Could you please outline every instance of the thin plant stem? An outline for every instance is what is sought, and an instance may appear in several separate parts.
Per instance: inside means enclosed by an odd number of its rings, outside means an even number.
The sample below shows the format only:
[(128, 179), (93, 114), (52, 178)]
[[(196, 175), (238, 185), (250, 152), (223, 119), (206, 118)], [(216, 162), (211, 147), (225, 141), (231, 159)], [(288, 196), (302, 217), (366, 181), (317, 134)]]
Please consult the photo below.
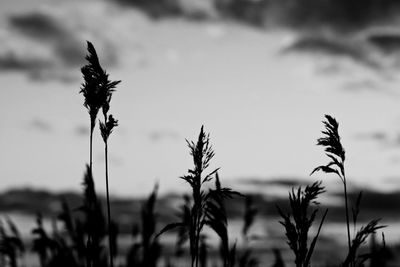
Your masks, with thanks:
[(345, 200), (345, 204), (346, 220), (347, 230), (348, 246), (349, 252), (351, 248), (351, 244), (350, 227), (349, 217), (348, 204), (347, 188), (347, 184), (345, 175), (343, 175), (344, 194)]
[(90, 138), (90, 154), (89, 165), (90, 163), (89, 167), (91, 174), (92, 172), (92, 149), (93, 137), (93, 133), (94, 127), (93, 123), (91, 123)]
[(109, 244), (110, 262), (110, 266), (112, 267), (114, 266), (113, 261), (113, 255), (111, 237), (110, 239), (111, 233), (111, 216), (109, 195), (109, 191), (108, 172), (108, 143), (106, 140), (105, 145), (105, 164), (106, 184), (106, 189), (107, 203), (108, 223), (108, 234)]
[[(89, 159), (90, 164), (89, 167), (90, 175), (93, 175), (92, 169), (92, 165), (93, 143), (93, 138), (94, 124), (92, 119), (91, 121), (90, 140), (90, 161)], [(89, 252), (87, 255), (87, 265), (88, 267), (92, 267), (92, 237), (89, 233), (88, 237), (87, 244), (89, 248)]]

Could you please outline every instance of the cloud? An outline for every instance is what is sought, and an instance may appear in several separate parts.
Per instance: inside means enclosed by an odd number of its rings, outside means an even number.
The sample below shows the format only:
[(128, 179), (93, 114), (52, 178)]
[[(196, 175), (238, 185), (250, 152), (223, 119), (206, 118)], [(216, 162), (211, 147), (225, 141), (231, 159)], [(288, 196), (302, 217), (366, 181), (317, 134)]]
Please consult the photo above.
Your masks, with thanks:
[(74, 128), (76, 129), (74, 130), (75, 134), (79, 136), (86, 137), (88, 136), (90, 132), (88, 127), (84, 125), (80, 125)]
[(152, 18), (157, 19), (165, 17), (175, 16), (179, 16), (184, 17), (190, 19), (201, 19), (214, 18), (217, 16), (215, 4), (215, 0), (204, 0), (200, 1), (196, 0), (133, 0), (113, 0), (117, 3), (124, 6), (131, 6), (139, 9), (148, 15)]
[(36, 57), (24, 57), (20, 56), (12, 51), (8, 51), (8, 53), (4, 53), (0, 55), (0, 68), (1, 70), (22, 71), (26, 71), (33, 72), (36, 70), (34, 69), (38, 70), (51, 67), (52, 63), (50, 61)]
[(81, 40), (74, 34), (73, 30), (69, 28), (67, 24), (64, 23), (58, 18), (42, 11), (34, 11), (34, 12), (10, 16), (8, 21), (11, 29), (15, 31), (26, 38), (33, 40), (42, 45), (47, 45), (53, 51), (57, 61), (63, 65), (70, 66), (76, 66), (82, 64), (84, 61), (85, 51), (85, 47)]
[(53, 129), (51, 125), (43, 119), (35, 118), (30, 122), (29, 127), (32, 129), (43, 132), (51, 132)]
[(309, 184), (309, 181), (297, 178), (292, 178), (282, 177), (280, 178), (265, 179), (259, 178), (251, 178), (241, 179), (238, 181), (242, 184), (265, 187), (270, 186), (275, 186), (273, 185), (291, 188), (293, 187), (304, 186)]
[(367, 41), (376, 48), (383, 53), (389, 55), (393, 55), (397, 56), (400, 51), (400, 34), (396, 33), (381, 33), (377, 33), (371, 34), (367, 37)]
[(179, 134), (176, 132), (168, 130), (161, 130), (157, 131), (154, 131), (148, 134), (148, 136), (151, 141), (156, 142), (166, 140), (176, 140), (179, 138)]
[[(79, 28), (79, 22), (82, 18), (77, 14), (74, 19), (73, 15), (67, 16), (73, 10), (67, 10), (61, 14), (46, 9), (42, 10), (27, 12), (8, 16), (8, 26), (4, 32), (0, 36), (0, 41), (4, 41), (0, 51), (0, 67), (2, 70), (22, 72), (28, 74), (30, 78), (41, 80), (49, 80), (54, 79), (64, 81), (72, 81), (78, 78), (78, 73), (75, 68), (82, 66), (85, 62), (86, 46), (86, 41), (82, 36), (83, 29)], [(102, 51), (101, 58), (101, 62), (109, 66), (115, 64), (117, 60), (116, 55), (111, 49), (106, 49), (112, 47), (105, 38), (101, 38), (94, 44)]]
[(295, 40), (281, 51), (284, 54), (295, 52), (298, 53), (306, 53), (315, 56), (326, 56), (336, 61), (339, 59), (348, 59), (357, 64), (377, 70), (381, 69), (381, 65), (372, 57), (363, 43), (355, 40), (346, 40), (345, 37), (337, 36), (325, 36), (321, 34), (313, 34), (315, 35), (301, 36)]
[(60, 39), (64, 38), (70, 35), (69, 31), (63, 26), (53, 17), (47, 14), (40, 12), (34, 12), (23, 14), (10, 16), (9, 22), (13, 28), (30, 37), (39, 40), (52, 40), (53, 38)]
[(384, 148), (391, 149), (396, 148), (394, 149), (398, 149), (399, 146), (400, 148), (400, 133), (396, 132), (392, 132), (374, 131), (376, 132), (366, 133), (361, 133), (356, 135), (355, 137), (357, 140), (364, 141), (372, 141), (378, 144)]
[(374, 131), (376, 132), (358, 134), (356, 137), (357, 139), (362, 140), (370, 140), (380, 142), (386, 142), (388, 139), (388, 134), (382, 131)]

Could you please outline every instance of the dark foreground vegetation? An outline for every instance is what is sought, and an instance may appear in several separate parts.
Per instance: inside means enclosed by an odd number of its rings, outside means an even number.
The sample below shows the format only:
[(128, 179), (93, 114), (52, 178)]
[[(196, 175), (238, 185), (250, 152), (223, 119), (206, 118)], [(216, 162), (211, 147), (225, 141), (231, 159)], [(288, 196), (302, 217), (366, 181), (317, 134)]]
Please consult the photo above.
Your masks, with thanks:
[[(15, 224), (9, 218), (0, 224), (0, 266), (22, 267), (20, 257), (29, 251), (34, 252), (41, 267), (90, 267), (123, 266), (131, 267), (182, 266), (202, 267), (211, 266), (221, 267), (286, 266), (306, 267), (315, 266), (313, 259), (325, 220), (329, 215), (329, 209), (319, 210), (318, 197), (326, 191), (320, 180), (309, 185), (292, 189), (285, 207), (277, 205), (283, 232), (286, 236), (287, 244), (293, 255), (293, 263), (283, 258), (279, 249), (271, 247), (274, 257), (270, 262), (262, 261), (253, 244), (253, 240), (261, 238), (250, 234), (249, 230), (255, 221), (258, 210), (251, 198), (224, 186), (218, 174), (218, 168), (209, 170), (214, 153), (209, 136), (202, 126), (196, 141), (186, 141), (193, 161), (193, 167), (181, 178), (188, 184), (188, 191), (182, 198), (176, 219), (169, 218), (170, 223), (161, 226), (156, 208), (158, 185), (156, 185), (147, 200), (142, 203), (136, 224), (131, 227), (130, 232), (132, 237), (130, 245), (122, 251), (119, 245), (120, 224), (112, 218), (112, 209), (108, 189), (110, 175), (108, 167), (108, 141), (118, 122), (109, 112), (112, 94), (120, 81), (110, 81), (109, 76), (101, 66), (93, 44), (88, 42), (87, 64), (81, 69), (84, 80), (81, 89), (84, 99), (84, 106), (88, 109), (90, 126), (89, 159), (82, 182), (83, 188), (82, 196), (71, 204), (65, 200), (61, 200), (61, 210), (50, 234), (44, 229), (42, 215), (37, 215), (36, 226), (32, 231), (33, 241), (29, 246), (24, 243)], [(323, 147), (329, 160), (327, 164), (316, 167), (311, 174), (318, 172), (335, 174), (343, 185), (343, 196), (345, 204), (345, 229), (347, 240), (346, 254), (340, 262), (329, 262), (328, 266), (359, 267), (363, 266), (378, 267), (389, 266), (389, 250), (386, 246), (384, 236), (378, 241), (373, 234), (384, 227), (378, 219), (373, 219), (360, 227), (358, 220), (362, 201), (362, 193), (359, 194), (352, 207), (348, 192), (348, 183), (345, 172), (345, 152), (339, 136), (339, 124), (333, 117), (325, 115), (323, 137), (318, 139), (317, 144)], [(99, 111), (104, 115), (99, 124), (100, 132), (104, 142), (106, 197), (105, 203), (98, 197), (92, 173), (92, 141)], [(239, 198), (244, 203), (243, 222), (240, 242), (229, 238), (226, 202)], [(170, 232), (177, 238), (174, 246), (165, 246), (162, 240)], [(218, 236), (219, 244), (217, 248), (208, 242), (210, 232)], [(362, 247), (370, 237), (372, 245), (368, 248)], [(311, 229), (315, 229), (315, 233), (311, 235)]]

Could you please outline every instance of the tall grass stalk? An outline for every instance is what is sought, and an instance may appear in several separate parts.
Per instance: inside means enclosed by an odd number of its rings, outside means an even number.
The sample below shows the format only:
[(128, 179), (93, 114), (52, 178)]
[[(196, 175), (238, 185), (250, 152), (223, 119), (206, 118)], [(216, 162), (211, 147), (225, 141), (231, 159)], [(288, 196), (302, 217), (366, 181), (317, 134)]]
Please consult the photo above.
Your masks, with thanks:
[[(353, 239), (351, 239), (347, 189), (347, 183), (344, 164), (345, 162), (345, 151), (341, 143), (341, 139), (338, 132), (339, 125), (335, 118), (329, 115), (325, 115), (325, 121), (323, 121), (325, 128), (325, 130), (321, 132), (325, 135), (317, 140), (317, 145), (325, 147), (326, 155), (332, 160), (327, 164), (316, 167), (311, 173), (312, 174), (317, 171), (322, 171), (326, 173), (334, 173), (339, 177), (343, 184), (344, 189), (345, 209), (348, 244), (348, 252), (346, 257), (341, 266), (344, 267), (348, 267), (363, 266), (364, 261), (365, 261), (371, 257), (363, 257), (358, 255), (358, 251), (360, 247), (370, 235), (375, 233), (379, 229), (386, 227), (378, 224), (380, 219), (371, 220), (366, 226), (362, 226), (360, 230), (355, 235)], [(356, 201), (356, 206), (352, 209), (353, 215), (353, 221), (354, 229), (356, 229), (357, 220), (360, 210), (360, 204), (362, 196), (362, 192), (361, 191)]]
[[(107, 139), (113, 127), (112, 121), (110, 128), (107, 119), (107, 113), (109, 109), (109, 103), (111, 99), (112, 93), (120, 81), (110, 81), (106, 72), (101, 66), (95, 49), (91, 42), (87, 42), (88, 55), (86, 57), (88, 64), (82, 67), (81, 70), (85, 82), (82, 85), (80, 93), (84, 94), (84, 105), (88, 110), (90, 117), (90, 144), (89, 169), (92, 174), (93, 170), (93, 133), (96, 122), (97, 114), (102, 107), (105, 120), (104, 125), (108, 126), (104, 128), (108, 131)], [(107, 143), (105, 140), (106, 146), (105, 150), (106, 158), (106, 186), (107, 196), (108, 218), (109, 228), (110, 226), (110, 209), (108, 183), (108, 161), (107, 156), (108, 152)], [(110, 261), (111, 267), (113, 266), (111, 243), (110, 240)], [(102, 130), (103, 139), (105, 138)], [(108, 231), (108, 235), (110, 236), (110, 231)]]
[[(191, 267), (198, 267), (200, 258), (200, 248), (201, 236), (204, 226), (211, 228), (221, 239), (226, 256), (228, 257), (229, 250), (227, 248), (228, 241), (227, 228), (227, 222), (225, 210), (222, 200), (240, 194), (228, 188), (222, 188), (218, 178), (216, 176), (218, 168), (206, 174), (204, 173), (209, 166), (210, 162), (214, 155), (214, 152), (211, 146), (209, 135), (204, 133), (204, 128), (201, 127), (197, 142), (187, 141), (188, 146), (193, 159), (194, 168), (189, 170), (187, 175), (182, 176), (181, 179), (185, 180), (190, 186), (193, 194), (185, 199), (185, 204), (181, 216), (181, 222), (169, 224), (163, 228), (159, 235), (175, 228), (180, 228), (179, 237), (180, 243), (188, 239), (190, 248), (191, 260)], [(208, 184), (215, 176), (215, 189), (207, 189), (206, 184)], [(225, 261), (224, 265), (228, 264)]]
[(283, 220), (279, 222), (284, 226), (286, 231), (287, 243), (295, 255), (295, 261), (296, 267), (311, 267), (311, 260), (320, 232), (328, 211), (326, 210), (320, 222), (317, 232), (309, 246), (308, 245), (308, 234), (311, 227), (315, 220), (318, 209), (314, 208), (311, 212), (309, 212), (311, 205), (317, 206), (320, 204), (316, 200), (319, 195), (325, 192), (324, 188), (320, 181), (314, 183), (303, 190), (300, 186), (296, 192), (293, 188), (291, 193), (289, 193), (289, 200), (291, 212), (286, 214), (278, 207), (278, 211)]
[(329, 115), (325, 115), (325, 121), (323, 121), (325, 128), (325, 130), (321, 132), (325, 135), (317, 140), (317, 145), (324, 146), (326, 154), (331, 160), (327, 165), (322, 165), (315, 168), (311, 173), (311, 175), (317, 171), (322, 171), (326, 173), (335, 173), (339, 177), (343, 184), (344, 191), (345, 207), (346, 224), (347, 230), (347, 235), (348, 249), (350, 252), (351, 244), (350, 226), (349, 213), (348, 202), (347, 183), (344, 164), (345, 164), (345, 151), (341, 143), (341, 138), (339, 134), (338, 129), (339, 125), (335, 118)]
[(106, 188), (106, 196), (107, 208), (108, 230), (109, 247), (110, 259), (110, 266), (112, 267), (114, 266), (113, 261), (113, 246), (111, 238), (111, 211), (109, 193), (109, 184), (108, 161), (108, 139), (114, 127), (118, 126), (118, 121), (114, 119), (112, 115), (109, 115), (108, 119), (107, 117), (107, 112), (103, 107), (104, 119), (104, 123), (100, 121), (100, 129), (101, 133), (105, 146), (105, 166)]

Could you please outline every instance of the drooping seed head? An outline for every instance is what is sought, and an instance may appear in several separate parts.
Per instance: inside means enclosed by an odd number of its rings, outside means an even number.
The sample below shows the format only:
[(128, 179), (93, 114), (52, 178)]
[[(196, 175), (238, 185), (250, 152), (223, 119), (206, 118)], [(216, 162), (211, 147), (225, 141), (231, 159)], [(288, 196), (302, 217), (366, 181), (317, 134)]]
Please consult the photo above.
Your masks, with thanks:
[(321, 132), (325, 135), (317, 140), (317, 145), (323, 146), (326, 154), (331, 160), (328, 164), (319, 166), (313, 170), (311, 174), (317, 171), (322, 171), (326, 173), (336, 173), (340, 178), (343, 181), (345, 175), (344, 171), (345, 151), (341, 143), (341, 139), (338, 130), (339, 125), (335, 118), (329, 115), (325, 115), (325, 121), (323, 121), (325, 128), (325, 130)]

